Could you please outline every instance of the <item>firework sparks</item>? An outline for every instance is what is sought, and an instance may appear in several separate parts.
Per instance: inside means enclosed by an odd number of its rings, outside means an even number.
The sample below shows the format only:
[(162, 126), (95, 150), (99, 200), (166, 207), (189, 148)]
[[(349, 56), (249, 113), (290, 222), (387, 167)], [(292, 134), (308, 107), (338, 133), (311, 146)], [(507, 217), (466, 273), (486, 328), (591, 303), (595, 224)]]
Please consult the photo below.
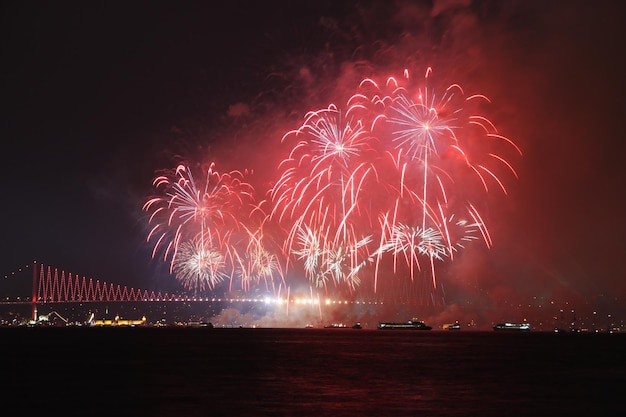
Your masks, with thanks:
[(225, 258), (220, 252), (206, 246), (200, 238), (190, 242), (183, 242), (180, 246), (179, 252), (174, 263), (173, 269), (176, 277), (182, 284), (186, 288), (195, 292), (211, 289), (224, 280), (228, 275), (225, 271)]
[(223, 273), (224, 268), (232, 268), (236, 253), (230, 241), (241, 228), (242, 221), (247, 218), (246, 210), (251, 207), (253, 192), (252, 186), (243, 181), (243, 175), (237, 171), (221, 174), (216, 171), (213, 163), (209, 166), (204, 184), (197, 183), (188, 165), (180, 164), (173, 173), (158, 176), (153, 183), (160, 195), (149, 199), (143, 206), (144, 210), (150, 213), (149, 223), (153, 225), (146, 240), (154, 243), (153, 258), (162, 251), (162, 259), (170, 261), (170, 269), (185, 286), (197, 290), (210, 289), (223, 280), (225, 276), (233, 276), (233, 273)]
[(358, 252), (372, 242), (372, 236), (367, 236), (352, 245), (338, 244), (325, 240), (323, 234), (317, 232), (306, 226), (300, 226), (298, 236), (298, 248), (292, 251), (300, 260), (304, 260), (304, 270), (311, 283), (316, 287), (327, 288), (328, 283), (331, 279), (336, 285), (347, 283), (349, 287), (353, 289), (359, 285), (360, 281), (356, 273), (366, 264), (366, 260), (359, 260)]
[(238, 271), (241, 277), (241, 282), (243, 290), (249, 290), (252, 282), (259, 284), (263, 282), (266, 290), (270, 290), (274, 293), (278, 292), (278, 287), (282, 285), (286, 285), (280, 260), (276, 253), (267, 249), (263, 242), (265, 237), (260, 229), (253, 233), (249, 231), (249, 242), (244, 256), (239, 255), (239, 253), (235, 252), (238, 267)]
[[(300, 127), (283, 135), (282, 143), (293, 142), (288, 155), (278, 166), (278, 177), (266, 194), (267, 211), (259, 209), (243, 210), (247, 202), (254, 200), (254, 189), (235, 172), (219, 176), (211, 164), (205, 184), (198, 188), (187, 166), (179, 166), (174, 176), (158, 176), (153, 183), (163, 194), (150, 200), (143, 207), (151, 213), (148, 240), (154, 242), (154, 255), (159, 251), (176, 266), (176, 272), (190, 288), (213, 287), (234, 273), (221, 274), (227, 269), (236, 270), (246, 291), (256, 284), (275, 291), (277, 285), (289, 287), (285, 280), (286, 268), (300, 268), (312, 288), (328, 291), (330, 284), (353, 291), (365, 283), (376, 291), (380, 279), (379, 268), (390, 263), (394, 273), (408, 270), (411, 282), (421, 270), (430, 280), (432, 289), (438, 289), (435, 264), (453, 261), (456, 254), (470, 242), (482, 239), (488, 248), (492, 245), (491, 236), (473, 198), (473, 192), (489, 192), (495, 185), (506, 194), (505, 182), (499, 174), (518, 176), (509, 160), (510, 154), (521, 155), (521, 151), (511, 140), (500, 134), (492, 122), (479, 112), (478, 104), (490, 102), (484, 95), (467, 95), (458, 83), (441, 89), (434, 88), (430, 67), (422, 79), (411, 79), (407, 70), (401, 78), (388, 77), (382, 84), (371, 78), (364, 79), (344, 109), (335, 105), (306, 114)], [(245, 225), (253, 214), (261, 217), (259, 230)], [(275, 242), (276, 251), (270, 249), (266, 242)], [(421, 267), (426, 260), (431, 267), (426, 271)], [(192, 245), (196, 254), (194, 261), (190, 254)], [(268, 229), (273, 238), (266, 241)]]
[[(498, 133), (494, 125), (486, 117), (476, 113), (478, 101), (490, 102), (485, 96), (478, 94), (466, 97), (461, 85), (453, 84), (441, 90), (440, 95), (432, 85), (432, 70), (428, 68), (422, 80), (413, 80), (406, 69), (402, 78), (389, 77), (383, 84), (366, 78), (360, 85), (363, 91), (351, 97), (349, 113), (353, 115), (361, 114), (370, 121), (372, 134), (376, 135), (385, 146), (397, 174), (394, 187), (397, 191), (395, 205), (388, 208), (381, 224), (381, 243), (377, 253), (377, 264), (381, 261), (381, 253), (389, 252), (393, 253), (394, 271), (397, 266), (397, 256), (402, 253), (413, 277), (414, 267), (421, 271), (419, 258), (424, 255), (430, 260), (433, 288), (436, 284), (434, 263), (452, 258), (454, 252), (462, 247), (453, 245), (448, 219), (457, 217), (456, 228), (468, 232), (460, 241), (475, 240), (475, 231), (479, 230), (486, 245), (490, 246), (492, 242), (482, 217), (474, 205), (468, 200), (463, 205), (462, 195), (469, 195), (465, 172), (472, 173), (485, 192), (494, 181), (506, 195), (506, 189), (492, 164), (503, 166), (517, 178), (517, 174), (505, 157), (494, 152), (487, 152), (495, 138), (521, 156), (521, 151), (512, 141)], [(450, 195), (454, 195), (454, 204), (451, 204)]]

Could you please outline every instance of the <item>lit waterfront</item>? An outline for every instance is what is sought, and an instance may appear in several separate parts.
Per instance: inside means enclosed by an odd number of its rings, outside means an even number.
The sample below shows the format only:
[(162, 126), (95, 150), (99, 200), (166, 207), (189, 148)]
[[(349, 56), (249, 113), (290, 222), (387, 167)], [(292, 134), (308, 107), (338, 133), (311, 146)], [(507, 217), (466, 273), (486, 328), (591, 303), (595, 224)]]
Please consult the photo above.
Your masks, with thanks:
[[(89, 321), (112, 322), (117, 316), (122, 320), (138, 321), (145, 317), (144, 325), (186, 325), (190, 323), (211, 323), (219, 327), (291, 328), (320, 327), (335, 324), (350, 326), (358, 322), (365, 328), (375, 328), (380, 321), (402, 322), (416, 318), (439, 330), (457, 321), (464, 330), (491, 330), (496, 323), (527, 323), (533, 331), (614, 332), (625, 331), (626, 305), (618, 296), (601, 294), (590, 296), (585, 300), (560, 300), (536, 296), (522, 303), (487, 294), (484, 300), (459, 294), (440, 305), (425, 304), (413, 293), (348, 294), (343, 298), (329, 295), (325, 297), (308, 289), (284, 289), (277, 294), (260, 291), (234, 291), (226, 293), (182, 294), (134, 288), (101, 280), (84, 277), (34, 263), (5, 276), (0, 285), (0, 322), (4, 325), (86, 325)], [(32, 302), (34, 297), (37, 301), (36, 306)]]
[[(379, 321), (388, 320), (404, 321), (414, 317), (421, 317), (436, 330), (444, 329), (446, 323), (459, 321), (463, 330), (489, 330), (498, 322), (512, 321), (529, 323), (533, 331), (617, 332), (626, 330), (623, 314), (603, 311), (562, 308), (552, 305), (548, 308), (536, 306), (511, 306), (506, 314), (500, 312), (497, 319), (490, 320), (478, 314), (456, 308), (402, 305), (390, 305), (380, 302), (357, 302), (333, 300), (296, 299), (286, 300), (268, 298), (255, 299), (247, 298), (208, 298), (183, 301), (95, 302), (71, 302), (39, 303), (35, 306), (37, 319), (33, 321), (33, 307), (31, 301), (3, 299), (0, 303), (0, 323), (5, 326), (30, 325), (88, 325), (90, 320), (113, 320), (117, 317), (126, 320), (139, 320), (144, 317), (146, 326), (177, 325), (185, 326), (191, 324), (210, 323), (220, 327), (267, 327), (286, 328), (321, 327), (335, 323), (351, 325), (357, 322), (363, 323), (364, 328), (375, 328)], [(450, 310), (456, 311), (457, 316), (452, 315)]]

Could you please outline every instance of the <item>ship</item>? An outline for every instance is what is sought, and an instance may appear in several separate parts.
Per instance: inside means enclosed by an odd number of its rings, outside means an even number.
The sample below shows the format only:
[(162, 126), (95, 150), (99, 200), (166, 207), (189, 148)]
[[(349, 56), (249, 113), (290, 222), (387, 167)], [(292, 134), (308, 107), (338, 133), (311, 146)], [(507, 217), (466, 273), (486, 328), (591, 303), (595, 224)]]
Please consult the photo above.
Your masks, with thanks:
[(461, 326), (459, 322), (457, 320), (455, 323), (451, 323), (445, 324), (442, 326), (443, 330), (460, 330), (461, 328)]
[(361, 322), (358, 322), (351, 326), (350, 326), (340, 323), (335, 323), (328, 325), (324, 326), (325, 329), (361, 329), (362, 327), (360, 323)]
[(331, 324), (324, 326), (325, 329), (339, 329), (348, 328), (348, 326), (342, 323), (335, 323)]
[(498, 331), (530, 331), (530, 325), (527, 323), (511, 323), (508, 322), (504, 323), (499, 323), (494, 326), (493, 325), (493, 330)]
[(432, 330), (432, 326), (427, 326), (423, 321), (415, 319), (410, 320), (406, 322), (379, 322), (378, 329), (387, 330)]

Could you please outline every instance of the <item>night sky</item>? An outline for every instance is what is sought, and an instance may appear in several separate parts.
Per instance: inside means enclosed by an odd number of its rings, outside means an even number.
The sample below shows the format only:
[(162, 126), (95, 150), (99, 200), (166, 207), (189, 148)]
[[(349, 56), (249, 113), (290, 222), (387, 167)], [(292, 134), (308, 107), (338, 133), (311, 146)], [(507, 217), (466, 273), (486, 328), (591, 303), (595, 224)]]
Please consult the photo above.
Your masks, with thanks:
[(524, 156), (514, 161), (520, 179), (507, 181), (508, 196), (497, 192), (486, 197), (493, 248), (470, 247), (440, 276), (453, 290), (447, 296), (451, 304), (469, 303), (487, 309), (501, 302), (526, 304), (538, 299), (623, 309), (626, 303), (624, 197), (623, 122), (626, 111), (624, 6), (615, 1), (349, 1), (111, 2), (4, 2), (2, 8), (2, 164), (3, 191), (0, 272), (5, 277), (34, 260), (89, 277), (144, 288), (174, 285), (162, 264), (151, 260), (151, 247), (146, 244), (147, 220), (141, 206), (152, 192), (152, 180), (159, 170), (174, 168), (181, 158), (215, 162), (223, 169), (252, 169), (264, 174), (275, 166), (281, 135), (300, 124), (305, 113), (343, 99), (371, 69), (399, 73), (406, 68), (421, 76), (430, 65), (435, 75), (492, 99), (488, 114), (499, 130), (521, 147)]

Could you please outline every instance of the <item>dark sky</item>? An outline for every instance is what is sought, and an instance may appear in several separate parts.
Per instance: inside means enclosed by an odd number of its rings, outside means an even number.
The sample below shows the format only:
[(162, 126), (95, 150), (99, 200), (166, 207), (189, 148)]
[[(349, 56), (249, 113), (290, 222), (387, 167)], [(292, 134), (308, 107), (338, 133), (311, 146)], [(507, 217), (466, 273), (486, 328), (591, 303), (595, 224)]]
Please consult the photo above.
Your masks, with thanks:
[(264, 169), (283, 132), (296, 126), (308, 109), (321, 108), (351, 88), (347, 83), (365, 66), (397, 71), (411, 65), (418, 74), (431, 65), (436, 72), (492, 99), (491, 117), (498, 127), (521, 147), (525, 156), (515, 163), (520, 180), (508, 182), (508, 196), (489, 196), (493, 250), (470, 249), (447, 273), (469, 300), (485, 296), (523, 302), (538, 295), (547, 299), (598, 300), (624, 307), (626, 299), (624, 198), (623, 119), (626, 115), (623, 52), (626, 48), (623, 5), (612, 1), (452, 1), (384, 1), (76, 2), (8, 1), (2, 5), (2, 164), (3, 191), (0, 269), (2, 277), (35, 260), (82, 275), (147, 288), (167, 279), (156, 268), (145, 241), (146, 222), (140, 206), (152, 192), (151, 181), (157, 171), (175, 166), (177, 156), (206, 155), (228, 165)]

